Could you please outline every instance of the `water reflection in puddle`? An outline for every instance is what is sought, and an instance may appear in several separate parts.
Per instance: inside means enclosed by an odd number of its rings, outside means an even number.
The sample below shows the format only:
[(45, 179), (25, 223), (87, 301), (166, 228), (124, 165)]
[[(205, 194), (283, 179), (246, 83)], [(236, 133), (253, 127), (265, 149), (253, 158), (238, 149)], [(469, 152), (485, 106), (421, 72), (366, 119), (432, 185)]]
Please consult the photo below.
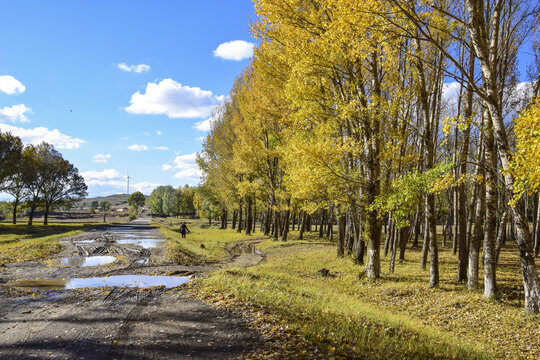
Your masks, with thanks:
[(125, 239), (123, 240), (117, 240), (118, 245), (119, 244), (128, 244), (137, 245), (142, 247), (146, 249), (158, 247), (158, 246), (163, 245), (164, 241), (160, 239)]
[(137, 236), (138, 235), (126, 232), (115, 232), (114, 234), (124, 238), (136, 238)]
[(112, 256), (91, 256), (87, 257), (77, 256), (71, 257), (65, 257), (60, 260), (60, 265), (65, 266), (84, 266), (82, 267), (90, 266), (94, 266), (105, 265), (113, 262), (117, 259)]
[(248, 245), (250, 244), (246, 245), (241, 245), (233, 248), (232, 251), (233, 253), (238, 255), (243, 254), (247, 254), (258, 255), (262, 256), (263, 255), (261, 251), (257, 249), (254, 245)]
[(75, 289), (86, 288), (109, 287), (124, 287), (147, 288), (158, 286), (163, 286), (169, 288), (177, 287), (190, 281), (190, 278), (185, 276), (163, 276), (141, 275), (116, 275), (118, 276), (86, 278), (57, 279), (19, 280), (9, 285), (17, 287), (40, 288), (56, 288)]

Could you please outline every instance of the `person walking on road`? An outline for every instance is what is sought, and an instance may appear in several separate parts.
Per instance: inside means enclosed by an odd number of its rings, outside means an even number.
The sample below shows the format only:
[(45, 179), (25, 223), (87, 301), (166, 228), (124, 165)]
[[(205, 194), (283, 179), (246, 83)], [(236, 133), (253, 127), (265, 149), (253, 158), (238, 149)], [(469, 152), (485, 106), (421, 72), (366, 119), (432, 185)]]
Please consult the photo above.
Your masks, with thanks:
[(183, 222), (180, 227), (180, 232), (182, 236), (182, 238), (186, 238), (186, 232), (190, 232), (188, 228), (187, 227), (185, 222)]

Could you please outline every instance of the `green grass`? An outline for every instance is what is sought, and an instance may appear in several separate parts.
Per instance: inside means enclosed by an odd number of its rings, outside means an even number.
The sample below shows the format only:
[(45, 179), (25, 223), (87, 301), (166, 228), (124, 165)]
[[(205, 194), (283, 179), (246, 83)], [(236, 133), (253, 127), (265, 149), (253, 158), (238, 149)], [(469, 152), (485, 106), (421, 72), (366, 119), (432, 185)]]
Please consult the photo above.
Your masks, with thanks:
[[(167, 240), (168, 251), (167, 256), (173, 260), (182, 263), (195, 263), (216, 262), (224, 260), (230, 257), (229, 249), (237, 242), (256, 239), (262, 237), (255, 235), (245, 235), (245, 233), (238, 233), (234, 230), (230, 229), (219, 229), (219, 223), (216, 222), (210, 227), (207, 221), (198, 219), (156, 218), (153, 223), (160, 227), (160, 232)], [(186, 239), (182, 239), (179, 230), (180, 224), (185, 221), (187, 226), (190, 231), (187, 235)]]
[(36, 225), (30, 226), (23, 224), (0, 224), (0, 264), (14, 262), (33, 261), (45, 258), (61, 250), (61, 245), (57, 240), (63, 237), (72, 236), (103, 224), (52, 224), (46, 225)]
[[(317, 343), (323, 348), (335, 348), (335, 356), (381, 359), (433, 359), (458, 358), (462, 359), (493, 358), (540, 358), (540, 322), (538, 316), (528, 317), (523, 314), (522, 287), (517, 250), (513, 244), (507, 244), (501, 255), (498, 279), (501, 296), (499, 301), (486, 301), (480, 292), (465, 290), (464, 285), (455, 282), (457, 260), (448, 247), (440, 249), (441, 286), (436, 289), (428, 288), (429, 272), (419, 269), (420, 249), (407, 249), (406, 262), (396, 265), (395, 274), (388, 273), (389, 257), (382, 259), (382, 277), (376, 281), (362, 277), (362, 266), (354, 264), (350, 258), (337, 258), (335, 244), (317, 239), (314, 233), (302, 241), (291, 240), (286, 242), (266, 240), (257, 247), (267, 254), (266, 261), (256, 266), (231, 268), (218, 271), (197, 283), (194, 290), (204, 297), (211, 297), (215, 294), (268, 310), (304, 336), (309, 342)], [(324, 278), (317, 275), (317, 271), (323, 267), (331, 270), (336, 276)], [(298, 234), (293, 232), (290, 239), (295, 239)]]

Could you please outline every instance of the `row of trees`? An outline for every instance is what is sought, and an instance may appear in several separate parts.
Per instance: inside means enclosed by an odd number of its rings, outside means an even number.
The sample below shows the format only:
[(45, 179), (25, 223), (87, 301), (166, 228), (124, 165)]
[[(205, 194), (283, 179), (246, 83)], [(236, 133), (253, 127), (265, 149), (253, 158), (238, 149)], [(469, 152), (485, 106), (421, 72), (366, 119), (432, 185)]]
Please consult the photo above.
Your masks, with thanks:
[(151, 194), (149, 200), (149, 207), (152, 213), (158, 215), (167, 215), (171, 216), (186, 215), (195, 215), (196, 211), (194, 204), (194, 200), (196, 189), (187, 185), (183, 187), (179, 187), (176, 189), (169, 185), (167, 186), (160, 186), (154, 189)]
[(21, 139), (8, 133), (0, 133), (0, 191), (11, 195), (13, 199), (11, 202), (14, 225), (16, 222), (17, 208), (24, 201), (29, 210), (28, 225), (32, 225), (35, 211), (40, 207), (44, 212), (44, 224), (47, 225), (49, 212), (53, 209), (84, 198), (87, 194), (87, 187), (83, 178), (69, 161), (65, 160), (59, 152), (55, 150), (53, 146), (44, 142), (38, 145), (29, 145), (23, 146)]
[[(409, 240), (415, 245), (422, 239), (421, 268), (430, 268), (430, 287), (439, 285), (437, 223), (443, 227), (444, 241), (450, 236), (457, 260), (456, 279), (477, 290), (481, 252), (484, 270), (484, 296), (497, 298), (497, 258), (509, 222), (517, 244), (524, 284), (526, 312), (540, 312), (540, 284), (534, 258), (540, 248), (540, 207), (538, 202), (540, 102), (531, 102), (540, 89), (540, 52), (535, 32), (538, 27), (538, 2), (524, 0), (487, 2), (472, 0), (441, 1), (255, 0), (258, 19), (253, 25), (253, 34), (260, 40), (250, 64), (236, 80), (226, 103), (215, 111), (212, 127), (198, 160), (203, 176), (206, 199), (219, 209), (224, 220), (232, 210), (248, 234), (253, 229), (253, 217), (259, 215), (263, 232), (286, 240), (291, 220), (298, 218), (302, 230), (313, 216), (329, 226), (319, 234), (332, 236), (332, 224), (337, 223), (338, 256), (349, 254), (360, 264), (368, 253), (364, 271), (368, 277), (379, 278), (381, 250), (391, 256), (390, 272), (394, 270), (397, 250), (403, 259)], [(535, 56), (529, 87), (518, 83), (518, 54), (525, 44), (532, 43)], [(530, 89), (517, 100), (516, 93), (524, 88)], [(516, 117), (522, 107), (529, 108)], [(533, 219), (533, 234), (528, 224)]]

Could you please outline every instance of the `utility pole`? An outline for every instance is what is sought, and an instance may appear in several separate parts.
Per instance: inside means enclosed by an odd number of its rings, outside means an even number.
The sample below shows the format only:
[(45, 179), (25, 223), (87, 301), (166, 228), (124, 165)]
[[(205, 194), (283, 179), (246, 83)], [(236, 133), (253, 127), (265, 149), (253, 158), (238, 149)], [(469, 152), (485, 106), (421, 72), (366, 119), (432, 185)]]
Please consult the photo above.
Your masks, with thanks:
[(129, 197), (130, 193), (129, 188), (129, 183), (130, 179), (134, 179), (133, 178), (129, 176), (129, 171), (127, 174), (126, 180), (127, 178), (127, 194)]

